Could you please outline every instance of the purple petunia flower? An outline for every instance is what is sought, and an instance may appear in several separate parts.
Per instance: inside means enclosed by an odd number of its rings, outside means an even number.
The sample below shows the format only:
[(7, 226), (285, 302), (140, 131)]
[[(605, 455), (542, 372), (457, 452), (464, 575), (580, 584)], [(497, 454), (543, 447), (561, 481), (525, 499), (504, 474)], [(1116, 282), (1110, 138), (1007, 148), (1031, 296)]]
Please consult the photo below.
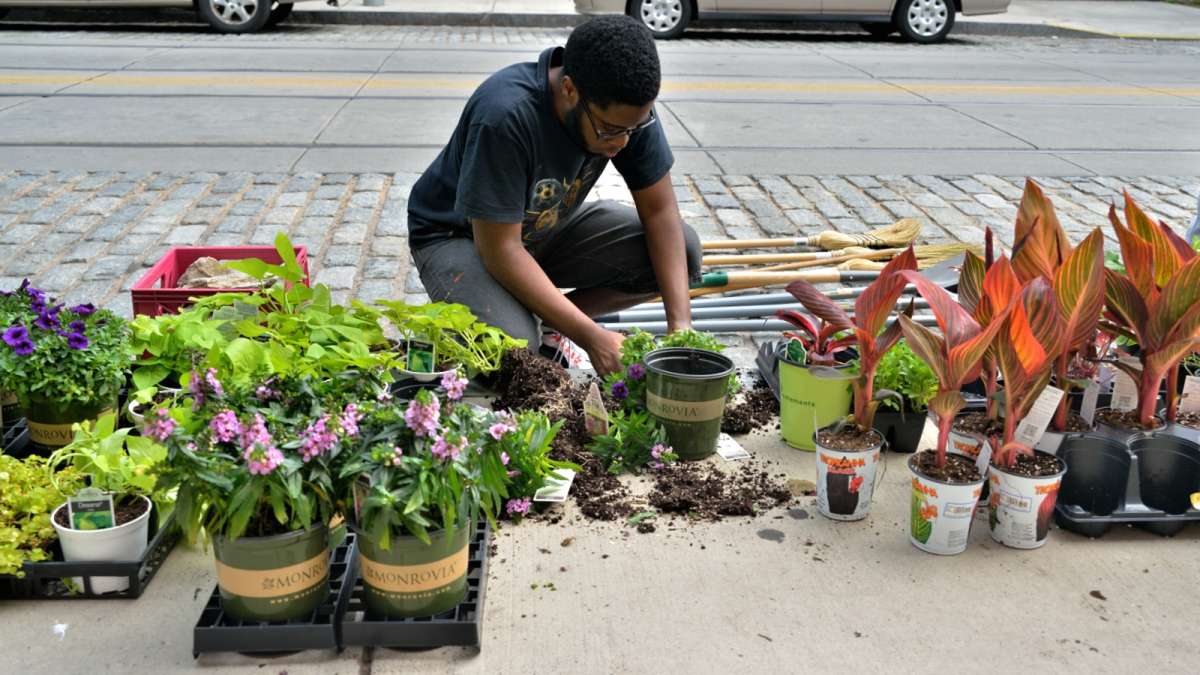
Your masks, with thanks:
[(88, 339), (85, 335), (78, 333), (72, 333), (67, 336), (68, 346), (73, 349), (79, 350), (86, 349), (90, 343)]
[(80, 333), (81, 334), (85, 332), (86, 326), (85, 322), (78, 320), (69, 322), (68, 326), (72, 332)]
[(95, 306), (90, 303), (86, 303), (69, 308), (72, 313), (82, 316), (87, 316), (93, 314), (96, 310)]
[(634, 363), (629, 366), (627, 372), (629, 378), (635, 381), (641, 380), (645, 373), (645, 367), (640, 363)]
[(24, 342), (29, 340), (28, 330), (22, 325), (14, 325), (5, 330), (3, 334), (3, 340), (11, 347), (16, 347), (18, 343)]
[[(36, 327), (47, 331), (56, 329), (60, 324), (60, 323), (56, 315), (48, 311), (40, 313), (38, 317), (33, 322)], [(74, 331), (79, 334), (82, 334), (82, 331)]]
[(613, 397), (618, 400), (623, 400), (628, 397), (629, 393), (627, 385), (622, 381), (617, 381), (612, 384), (611, 391)]
[(27, 356), (31, 354), (35, 351), (35, 346), (33, 342), (28, 340), (24, 340), (13, 346), (14, 352), (18, 355), (23, 356)]

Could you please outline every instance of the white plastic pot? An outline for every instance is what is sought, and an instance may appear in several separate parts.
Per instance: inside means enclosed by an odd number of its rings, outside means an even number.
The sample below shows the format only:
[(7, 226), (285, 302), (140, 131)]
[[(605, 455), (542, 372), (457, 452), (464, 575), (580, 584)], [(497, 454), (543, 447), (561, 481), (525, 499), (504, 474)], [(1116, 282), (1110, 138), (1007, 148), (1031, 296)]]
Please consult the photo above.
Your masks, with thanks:
[(981, 495), (984, 477), (972, 483), (962, 484), (947, 483), (927, 477), (913, 468), (918, 456), (914, 455), (907, 461), (912, 480), (910, 527), (910, 541), (916, 547), (924, 551), (939, 555), (956, 555), (966, 550), (975, 508)]
[[(55, 520), (57, 513), (67, 507), (65, 503), (56, 509), (51, 518), (59, 539), (65, 562), (105, 562), (134, 561), (140, 559), (148, 547), (149, 520), (152, 510), (149, 498), (142, 497), (147, 507), (143, 514), (131, 522), (112, 528), (100, 530), (78, 530), (61, 527)], [(90, 577), (92, 592), (99, 594), (128, 590), (129, 582), (127, 577)], [(76, 577), (72, 580), (82, 588), (83, 582), (81, 577)]]
[(1022, 549), (1034, 549), (1043, 546), (1048, 538), (1049, 528), (1062, 479), (1067, 470), (1066, 463), (1059, 459), (1060, 471), (1054, 475), (1034, 478), (1014, 474), (993, 465), (989, 467), (989, 480), (991, 489), (989, 499), (989, 528), (993, 539), (1006, 546)]
[(882, 436), (875, 432), (881, 440), (869, 449), (854, 451), (845, 451), (823, 447), (818, 441), (816, 432), (813, 438), (817, 453), (816, 462), (817, 473), (816, 488), (819, 512), (830, 519), (846, 521), (861, 520), (869, 515), (871, 500), (882, 460)]

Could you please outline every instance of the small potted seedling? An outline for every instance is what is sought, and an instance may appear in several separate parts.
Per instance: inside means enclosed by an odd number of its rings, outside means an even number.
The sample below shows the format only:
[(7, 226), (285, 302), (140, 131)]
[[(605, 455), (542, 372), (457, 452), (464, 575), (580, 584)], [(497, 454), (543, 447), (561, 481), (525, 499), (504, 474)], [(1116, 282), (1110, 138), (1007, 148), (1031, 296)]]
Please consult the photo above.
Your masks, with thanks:
[(901, 340), (881, 361), (876, 377), (876, 388), (898, 392), (901, 400), (891, 397), (884, 399), (876, 417), (876, 426), (888, 441), (888, 448), (894, 452), (910, 453), (916, 450), (925, 427), (929, 402), (938, 392), (938, 382), (935, 372), (909, 346), (907, 340)]

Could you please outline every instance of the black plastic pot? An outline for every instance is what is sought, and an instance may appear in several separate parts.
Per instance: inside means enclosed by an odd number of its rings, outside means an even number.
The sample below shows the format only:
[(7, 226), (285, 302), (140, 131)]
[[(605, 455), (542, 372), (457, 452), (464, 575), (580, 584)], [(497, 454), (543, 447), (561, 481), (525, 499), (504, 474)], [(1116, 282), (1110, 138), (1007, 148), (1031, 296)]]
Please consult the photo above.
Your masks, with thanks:
[(1186, 513), (1190, 506), (1190, 495), (1200, 489), (1200, 446), (1188, 440), (1165, 434), (1139, 438), (1130, 443), (1131, 450), (1138, 459), (1140, 466), (1139, 482), (1142, 500), (1147, 506), (1175, 515)]
[(1108, 516), (1123, 505), (1127, 480), (1132, 462), (1132, 457), (1124, 445), (1112, 439), (1093, 435), (1084, 435), (1064, 439), (1058, 455), (1072, 468), (1064, 478), (1059, 497), (1059, 503), (1078, 507), (1091, 514)]
[(926, 411), (916, 412), (906, 409), (903, 415), (897, 411), (878, 411), (875, 418), (875, 429), (883, 434), (890, 450), (901, 453), (911, 453), (916, 451), (925, 426), (927, 415)]

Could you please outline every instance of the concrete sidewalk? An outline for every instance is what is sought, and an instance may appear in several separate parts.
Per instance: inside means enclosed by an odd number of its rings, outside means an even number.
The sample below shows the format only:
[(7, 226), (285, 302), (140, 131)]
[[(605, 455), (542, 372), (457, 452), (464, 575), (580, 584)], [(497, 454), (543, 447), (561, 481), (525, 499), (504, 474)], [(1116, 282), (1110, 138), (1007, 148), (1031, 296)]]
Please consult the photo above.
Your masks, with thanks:
[[(955, 32), (961, 34), (1062, 35), (1145, 39), (1200, 40), (1200, 8), (1175, 4), (1137, 0), (1013, 0), (1007, 13), (974, 17), (958, 15)], [(573, 0), (459, 0), (451, 4), (440, 0), (388, 0), (381, 8), (361, 5), (362, 0), (351, 0), (346, 6), (336, 9), (319, 2), (305, 2), (296, 5), (292, 20), (309, 23), (458, 25), (561, 27), (576, 25), (584, 18), (575, 12)], [(807, 29), (849, 28), (852, 24), (797, 23), (792, 26)], [(745, 23), (704, 21), (696, 24), (697, 28), (744, 27)]]

